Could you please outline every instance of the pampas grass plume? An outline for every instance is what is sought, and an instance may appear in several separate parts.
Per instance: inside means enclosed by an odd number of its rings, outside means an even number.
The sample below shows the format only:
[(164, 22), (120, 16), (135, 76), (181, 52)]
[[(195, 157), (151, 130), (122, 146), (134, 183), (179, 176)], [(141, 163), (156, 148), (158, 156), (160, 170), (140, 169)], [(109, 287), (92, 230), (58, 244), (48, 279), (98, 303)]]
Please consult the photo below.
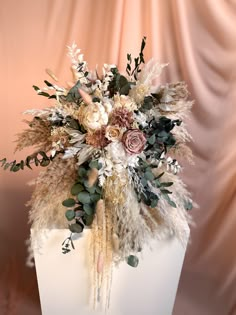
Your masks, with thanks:
[(101, 199), (97, 202), (96, 207), (96, 211), (97, 223), (98, 227), (102, 228), (103, 224), (103, 220), (105, 211), (105, 204), (103, 199)]

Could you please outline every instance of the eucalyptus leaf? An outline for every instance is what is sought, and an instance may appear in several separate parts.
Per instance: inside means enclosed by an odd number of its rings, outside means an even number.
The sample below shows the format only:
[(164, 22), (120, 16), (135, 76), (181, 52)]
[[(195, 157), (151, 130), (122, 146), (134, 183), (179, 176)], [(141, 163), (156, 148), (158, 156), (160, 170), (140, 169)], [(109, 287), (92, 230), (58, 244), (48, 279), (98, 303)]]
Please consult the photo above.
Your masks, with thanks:
[(92, 224), (94, 217), (94, 215), (89, 215), (85, 214), (83, 218), (85, 220), (83, 220), (85, 225), (88, 226), (90, 226)]
[(158, 203), (158, 199), (154, 200), (152, 200), (151, 203), (150, 207), (153, 208), (155, 208), (156, 207)]
[(94, 194), (96, 190), (96, 187), (94, 186), (90, 187), (86, 187), (86, 189), (90, 194)]
[(159, 185), (162, 187), (169, 187), (173, 185), (173, 182), (163, 182)]
[(50, 160), (48, 159), (44, 159), (40, 162), (40, 166), (45, 167), (49, 165), (50, 164)]
[(67, 210), (65, 214), (66, 217), (68, 221), (70, 221), (74, 219), (75, 217), (75, 211), (73, 210)]
[(168, 204), (175, 208), (177, 207), (174, 201), (171, 200), (168, 194), (162, 194), (162, 197), (168, 201), (166, 202), (170, 203)]
[(162, 194), (172, 194), (172, 192), (166, 189), (162, 189), (162, 187), (160, 190)]
[(164, 172), (163, 172), (156, 177), (154, 178), (157, 179), (161, 178), (164, 174)]
[(154, 133), (152, 136), (147, 139), (148, 143), (152, 145), (155, 143), (156, 139), (156, 135)]
[(80, 177), (84, 177), (87, 176), (87, 172), (85, 168), (83, 167), (79, 167), (78, 174)]
[(78, 196), (78, 200), (83, 204), (89, 204), (91, 201), (90, 194), (88, 192), (84, 191), (83, 191), (79, 193)]
[(147, 180), (152, 181), (154, 178), (154, 176), (152, 172), (150, 171), (146, 171), (144, 175)]
[(0, 163), (2, 163), (1, 167), (2, 166), (3, 167), (7, 160), (5, 157), (4, 159), (0, 160)]
[(98, 186), (96, 186), (96, 192), (101, 195), (102, 191), (102, 187)]
[(74, 233), (79, 233), (83, 232), (84, 227), (82, 223), (78, 222), (76, 223), (70, 224), (69, 226), (69, 230)]
[(91, 215), (94, 214), (94, 207), (93, 207), (89, 204), (84, 204), (83, 207), (83, 209), (87, 215)]
[(15, 164), (12, 170), (14, 172), (16, 172), (20, 170), (20, 167), (21, 169), (20, 163), (16, 163), (18, 164)]
[(79, 183), (77, 183), (73, 185), (71, 189), (71, 193), (72, 195), (76, 195), (85, 189), (84, 188), (80, 183)]
[(192, 210), (193, 206), (191, 201), (189, 200), (185, 200), (184, 203), (184, 208), (187, 210)]
[(129, 255), (127, 259), (128, 266), (129, 265), (133, 267), (137, 267), (139, 263), (139, 261), (138, 257), (133, 255)]
[(65, 200), (62, 202), (62, 204), (63, 206), (68, 207), (73, 207), (76, 203), (74, 199), (73, 198), (69, 198)]
[(96, 203), (97, 201), (101, 199), (101, 195), (99, 194), (94, 193), (96, 194), (91, 194), (91, 196), (90, 197), (92, 201)]

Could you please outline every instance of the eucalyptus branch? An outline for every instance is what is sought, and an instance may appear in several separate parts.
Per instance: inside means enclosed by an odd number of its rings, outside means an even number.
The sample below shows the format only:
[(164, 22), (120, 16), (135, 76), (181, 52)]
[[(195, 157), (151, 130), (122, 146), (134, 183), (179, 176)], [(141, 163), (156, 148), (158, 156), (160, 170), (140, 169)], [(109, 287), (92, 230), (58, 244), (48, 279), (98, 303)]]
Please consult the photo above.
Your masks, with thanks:
[(19, 171), (20, 170), (24, 170), (24, 168), (25, 166), (31, 169), (33, 168), (29, 165), (33, 164), (36, 166), (40, 166), (44, 167), (48, 166), (59, 153), (62, 153), (62, 151), (56, 151), (55, 155), (53, 157), (52, 155), (48, 156), (44, 151), (39, 151), (37, 152), (32, 154), (26, 157), (26, 159), (19, 162), (16, 161), (16, 160), (9, 162), (8, 162), (6, 158), (0, 160), (0, 163), (2, 163), (0, 166), (1, 167), (5, 170), (9, 169), (10, 167), (10, 171), (15, 172)]

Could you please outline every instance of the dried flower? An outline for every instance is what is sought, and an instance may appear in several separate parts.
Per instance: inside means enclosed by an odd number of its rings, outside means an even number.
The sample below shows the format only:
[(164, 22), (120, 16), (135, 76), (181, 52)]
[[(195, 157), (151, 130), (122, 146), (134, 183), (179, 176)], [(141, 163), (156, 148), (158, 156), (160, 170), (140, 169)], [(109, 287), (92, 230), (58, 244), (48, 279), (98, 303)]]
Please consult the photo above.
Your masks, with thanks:
[(185, 82), (178, 82), (174, 84), (173, 83), (169, 84), (166, 85), (163, 90), (162, 93), (161, 103), (169, 103), (174, 104), (180, 100), (186, 100), (189, 94), (188, 89), (187, 91), (187, 86)]
[(106, 134), (105, 135), (107, 139), (113, 142), (114, 141), (120, 140), (123, 134), (123, 130), (118, 126), (107, 126), (106, 130)]
[(111, 113), (110, 124), (112, 125), (116, 125), (120, 127), (130, 128), (133, 122), (134, 122), (133, 113), (125, 108), (120, 107), (122, 108), (117, 108)]
[(104, 201), (105, 200), (101, 199), (97, 202), (96, 207), (96, 215), (97, 223), (98, 227), (102, 227), (103, 225), (103, 220), (105, 212), (105, 206)]
[(128, 97), (130, 96), (116, 94), (115, 96), (114, 94), (114, 106), (115, 108), (120, 107), (126, 108), (127, 110), (132, 111), (137, 110), (137, 105), (132, 98)]
[(120, 244), (118, 235), (115, 233), (113, 233), (112, 236), (112, 246), (115, 253), (117, 253), (119, 250), (119, 246)]
[(145, 96), (149, 94), (149, 87), (146, 85), (141, 83), (139, 84), (138, 84), (132, 88), (129, 94), (139, 106), (140, 107), (142, 102), (143, 102)]
[(94, 185), (98, 178), (98, 170), (96, 168), (92, 168), (89, 172), (88, 177), (88, 186), (91, 187)]
[(85, 129), (90, 130), (94, 130), (102, 127), (102, 125), (106, 125), (108, 122), (108, 114), (105, 109), (105, 108), (101, 103), (97, 102), (95, 103), (91, 103), (87, 106), (83, 104), (80, 108), (79, 111), (79, 117), (78, 117), (80, 124), (84, 126)]
[(26, 147), (33, 146), (37, 146), (37, 149), (40, 150), (46, 151), (50, 150), (51, 146), (50, 135), (51, 137), (51, 129), (50, 122), (46, 120), (42, 119), (38, 117), (34, 117), (32, 121), (26, 121), (28, 120), (23, 121), (28, 124), (30, 128), (25, 130), (17, 135), (17, 141), (16, 139), (17, 144), (15, 150), (15, 151), (19, 151), (25, 148)]
[(138, 129), (133, 129), (126, 131), (123, 136), (122, 141), (124, 145), (126, 152), (130, 154), (138, 154), (142, 152), (146, 143), (146, 139), (143, 133), (143, 132)]
[(105, 137), (106, 133), (106, 126), (102, 126), (102, 128), (97, 130), (93, 132), (88, 132), (85, 139), (87, 144), (97, 148), (102, 148), (108, 145), (111, 142)]
[(65, 128), (66, 127), (60, 127), (56, 128), (53, 128), (51, 132), (51, 136), (50, 138), (51, 142), (59, 142), (63, 145), (69, 145), (69, 136)]

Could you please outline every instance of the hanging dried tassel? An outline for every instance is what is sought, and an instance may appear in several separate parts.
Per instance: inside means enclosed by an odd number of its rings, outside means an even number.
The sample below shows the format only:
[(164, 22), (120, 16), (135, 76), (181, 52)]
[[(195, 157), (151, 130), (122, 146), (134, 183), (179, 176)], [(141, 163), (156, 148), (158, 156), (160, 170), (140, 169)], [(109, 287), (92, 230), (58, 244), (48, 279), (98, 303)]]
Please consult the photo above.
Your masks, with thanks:
[(88, 187), (92, 187), (96, 182), (98, 178), (98, 170), (96, 168), (92, 168), (89, 172), (88, 177)]
[(119, 246), (120, 244), (118, 235), (115, 233), (113, 233), (112, 236), (112, 244), (114, 252), (117, 253), (119, 252)]

